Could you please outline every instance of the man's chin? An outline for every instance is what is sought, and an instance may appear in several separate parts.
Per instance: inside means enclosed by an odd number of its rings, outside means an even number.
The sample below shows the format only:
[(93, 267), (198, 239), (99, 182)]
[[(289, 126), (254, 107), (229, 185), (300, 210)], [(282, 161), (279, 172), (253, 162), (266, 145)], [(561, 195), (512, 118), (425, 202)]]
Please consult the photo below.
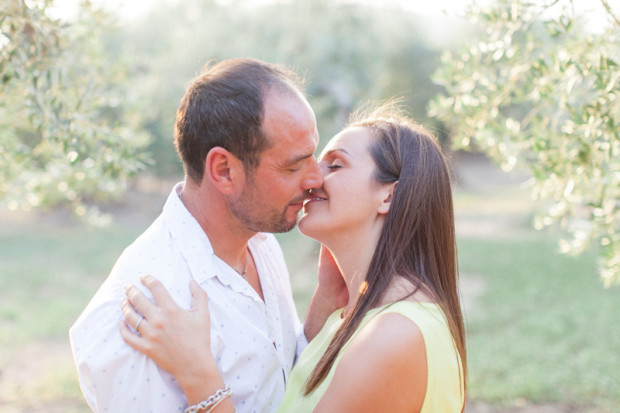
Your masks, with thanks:
[(283, 219), (276, 223), (270, 225), (264, 227), (269, 228), (260, 232), (279, 233), (285, 233), (290, 231), (296, 226), (298, 219), (297, 213), (292, 217), (287, 220), (284, 216)]
[(297, 216), (292, 222), (290, 221), (286, 221), (286, 225), (283, 225), (280, 231), (276, 231), (279, 233), (284, 233), (289, 232), (294, 229), (297, 224)]

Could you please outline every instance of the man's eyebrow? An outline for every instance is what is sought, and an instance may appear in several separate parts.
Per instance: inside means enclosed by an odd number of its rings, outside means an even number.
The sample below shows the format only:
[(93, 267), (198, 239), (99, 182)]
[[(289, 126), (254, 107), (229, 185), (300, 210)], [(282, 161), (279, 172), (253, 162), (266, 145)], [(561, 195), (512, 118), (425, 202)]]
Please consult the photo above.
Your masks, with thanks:
[(311, 154), (301, 155), (299, 155), (289, 160), (285, 161), (284, 165), (291, 165), (300, 162), (313, 156), (314, 155), (312, 152)]

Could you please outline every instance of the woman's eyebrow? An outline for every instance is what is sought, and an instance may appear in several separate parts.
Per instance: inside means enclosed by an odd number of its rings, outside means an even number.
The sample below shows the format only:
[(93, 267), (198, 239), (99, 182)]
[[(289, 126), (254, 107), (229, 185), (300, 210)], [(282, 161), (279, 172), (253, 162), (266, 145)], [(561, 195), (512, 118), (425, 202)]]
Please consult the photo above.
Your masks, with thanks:
[(326, 152), (321, 155), (321, 158), (331, 155), (336, 152), (341, 152), (345, 154), (346, 156), (351, 157), (351, 155), (346, 149), (342, 148), (333, 148)]

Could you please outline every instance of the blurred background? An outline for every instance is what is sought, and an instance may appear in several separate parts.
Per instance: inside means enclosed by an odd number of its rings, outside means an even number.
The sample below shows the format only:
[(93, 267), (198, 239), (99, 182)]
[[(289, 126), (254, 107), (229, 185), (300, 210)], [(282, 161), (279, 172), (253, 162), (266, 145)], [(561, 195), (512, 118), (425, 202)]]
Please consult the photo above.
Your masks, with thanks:
[[(468, 336), (469, 383), (467, 412), (620, 412), (620, 286), (620, 21), (618, 1), (592, 0), (493, 1), (355, 0), (154, 0), (147, 2), (52, 0), (2, 0), (0, 10), (0, 329), (0, 412), (89, 412), (80, 391), (66, 333), (124, 250), (159, 214), (171, 186), (184, 178), (172, 141), (175, 112), (187, 84), (207, 61), (236, 57), (253, 57), (285, 65), (306, 77), (306, 91), (317, 118), (322, 147), (344, 125), (350, 112), (365, 102), (400, 97), (410, 116), (434, 131), (450, 158), (453, 174), (461, 289)], [(287, 259), (299, 313), (302, 320), (314, 287), (318, 246), (295, 231), (278, 235)]]

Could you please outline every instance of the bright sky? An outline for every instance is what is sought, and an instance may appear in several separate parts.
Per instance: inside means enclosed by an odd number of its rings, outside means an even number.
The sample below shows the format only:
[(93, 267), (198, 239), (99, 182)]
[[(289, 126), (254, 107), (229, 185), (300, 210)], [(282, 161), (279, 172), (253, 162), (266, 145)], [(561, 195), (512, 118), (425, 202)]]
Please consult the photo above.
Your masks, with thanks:
[[(462, 0), (382, 0), (380, 4), (399, 5), (408, 10), (415, 11), (416, 13), (430, 15), (442, 15), (445, 9), (451, 12), (462, 12), (467, 1)], [(129, 19), (138, 16), (150, 7), (158, 3), (155, 1), (137, 1), (115, 0), (94, 0), (94, 3), (104, 5), (107, 10), (112, 11), (119, 11), (122, 16)], [(60, 15), (70, 15), (75, 11), (75, 6), (79, 0), (56, 0), (54, 9), (58, 11)], [(377, 0), (343, 0), (345, 1), (376, 6), (378, 4)], [(258, 2), (286, 2), (281, 0), (255, 0)], [(221, 3), (226, 3), (228, 0), (220, 0)]]
[[(420, 14), (439, 17), (448, 15), (453, 17), (462, 14), (466, 5), (473, 1), (479, 4), (488, 4), (494, 0), (339, 0), (343, 2), (357, 3), (374, 7), (386, 5), (399, 6), (406, 10)], [(93, 0), (93, 3), (104, 6), (107, 11), (118, 12), (121, 16), (130, 20), (138, 16), (151, 7), (155, 6), (161, 1), (177, 1), (182, 8), (183, 0), (136, 1), (118, 0)], [(606, 25), (607, 16), (600, 1), (594, 0), (574, 0), (571, 2), (581, 16), (587, 13), (588, 26), (593, 32)], [(75, 13), (76, 5), (80, 0), (56, 0), (54, 10), (58, 11), (58, 16), (70, 16)], [(617, 16), (620, 15), (620, 0), (609, 0), (608, 3)], [(295, 0), (254, 0), (255, 3), (288, 3)], [(217, 0), (224, 5), (232, 0)], [(540, 0), (542, 4), (549, 3), (553, 0)]]

